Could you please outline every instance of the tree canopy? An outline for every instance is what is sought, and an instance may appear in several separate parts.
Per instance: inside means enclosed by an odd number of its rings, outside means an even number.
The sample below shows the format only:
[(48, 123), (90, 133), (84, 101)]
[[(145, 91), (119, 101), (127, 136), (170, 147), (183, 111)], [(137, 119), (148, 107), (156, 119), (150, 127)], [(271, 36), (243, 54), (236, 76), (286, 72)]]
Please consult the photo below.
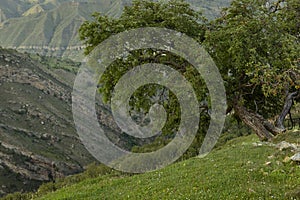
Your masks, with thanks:
[[(93, 14), (94, 20), (85, 22), (80, 28), (80, 37), (86, 44), (85, 54), (89, 54), (96, 46), (110, 36), (126, 30), (141, 27), (163, 27), (181, 32), (193, 38), (205, 47), (213, 58), (224, 80), (227, 93), (228, 113), (232, 112), (241, 120), (252, 128), (261, 139), (269, 139), (285, 130), (282, 121), (290, 110), (293, 102), (300, 99), (300, 70), (299, 19), (299, 3), (295, 0), (278, 0), (274, 1), (262, 0), (234, 0), (229, 7), (223, 10), (219, 18), (209, 22), (203, 17), (201, 13), (192, 9), (189, 4), (181, 0), (160, 1), (134, 0), (131, 5), (126, 7), (120, 17), (116, 19), (97, 13)], [(188, 63), (177, 56), (164, 51), (149, 50), (134, 51), (130, 53), (129, 58), (125, 60), (119, 59), (111, 65), (100, 81), (101, 86), (99, 90), (107, 103), (110, 98), (111, 92), (118, 79), (131, 68), (139, 64), (157, 62), (170, 65), (188, 78), (197, 92), (198, 100), (209, 103), (208, 92), (200, 74), (196, 73)], [(153, 102), (150, 97), (159, 94), (163, 96), (167, 93), (163, 87), (152, 85), (138, 91), (134, 94), (132, 106), (146, 111)], [(170, 114), (164, 133), (174, 132), (171, 127), (176, 123), (180, 114), (176, 97), (169, 91), (168, 98), (160, 101), (167, 109)]]
[[(291, 0), (284, 1), (248, 0), (233, 1), (230, 7), (224, 10), (224, 14), (218, 19), (212, 22), (210, 29), (206, 34), (205, 45), (213, 57), (219, 68), (226, 83), (229, 107), (235, 108), (235, 112), (240, 115), (245, 114), (250, 116), (250, 113), (259, 114), (266, 118), (270, 118), (279, 115), (288, 94), (299, 91), (299, 23), (294, 20), (287, 21), (295, 16), (297, 11), (299, 16), (299, 9), (295, 7), (295, 1)], [(268, 126), (266, 131), (263, 126), (256, 131), (261, 138), (270, 138), (273, 136), (267, 132), (271, 131), (273, 135), (282, 131)], [(244, 122), (251, 126), (258, 126), (258, 123), (251, 125), (250, 121), (240, 116)], [(262, 122), (262, 124), (268, 122), (261, 120), (257, 120)], [(241, 108), (246, 109), (243, 114)], [(262, 117), (255, 115), (257, 119)]]

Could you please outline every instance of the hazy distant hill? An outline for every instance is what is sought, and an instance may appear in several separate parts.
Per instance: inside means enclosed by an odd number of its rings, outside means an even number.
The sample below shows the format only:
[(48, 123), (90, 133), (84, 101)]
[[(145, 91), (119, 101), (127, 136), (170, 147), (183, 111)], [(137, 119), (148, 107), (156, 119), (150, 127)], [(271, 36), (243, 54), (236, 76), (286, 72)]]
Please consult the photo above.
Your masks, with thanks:
[(45, 11), (50, 10), (60, 5), (61, 3), (71, 1), (69, 0), (1, 0), (0, 3), (0, 23), (8, 19), (13, 18), (19, 17), (23, 16), (26, 11), (28, 11), (32, 8), (39, 6), (45, 10)]
[[(61, 56), (79, 60), (83, 59), (82, 52), (83, 45), (78, 38), (78, 30), (83, 21), (91, 19), (91, 14), (96, 11), (116, 17), (120, 15), (125, 5), (130, 3), (131, 0), (50, 0), (18, 0), (14, 1), (8, 0), (0, 0), (0, 46), (8, 48), (16, 48), (24, 51), (46, 55)], [(229, 5), (229, 0), (188, 0), (195, 9), (202, 10), (208, 18), (212, 19), (217, 16), (221, 8)]]
[(56, 2), (52, 1), (47, 4), (35, 4), (29, 9), (25, 8), (26, 6), (22, 7), (24, 11), (20, 17), (16, 18), (11, 18), (3, 23), (2, 27), (0, 30), (0, 45), (9, 48), (15, 48), (29, 52), (39, 53), (44, 55), (63, 56), (73, 58), (77, 57), (79, 51), (83, 48), (81, 43), (78, 38), (78, 30), (81, 24), (86, 20), (91, 19), (91, 13), (98, 11), (105, 13), (109, 13), (113, 16), (117, 16), (121, 11), (123, 6), (122, 1), (101, 1), (97, 1), (83, 2), (64, 2), (60, 4)]

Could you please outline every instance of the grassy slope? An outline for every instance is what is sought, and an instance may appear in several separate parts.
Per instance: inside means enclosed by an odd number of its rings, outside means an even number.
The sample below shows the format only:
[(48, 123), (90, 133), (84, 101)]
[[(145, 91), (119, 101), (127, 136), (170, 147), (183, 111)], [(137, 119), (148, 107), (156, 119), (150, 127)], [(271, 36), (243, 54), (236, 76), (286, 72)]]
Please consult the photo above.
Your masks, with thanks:
[[(251, 135), (235, 139), (227, 143), (224, 147), (214, 151), (204, 158), (195, 158), (173, 164), (161, 170), (133, 176), (120, 178), (108, 175), (93, 179), (86, 180), (41, 197), (38, 199), (142, 199), (250, 199), (287, 199), (300, 198), (300, 166), (295, 163), (283, 161), (286, 156), (290, 156), (293, 154), (288, 150), (282, 152), (273, 147), (267, 145), (257, 146), (252, 144), (259, 141), (255, 135)], [(293, 137), (288, 137), (289, 139), (299, 143), (300, 139), (300, 132), (293, 133)]]

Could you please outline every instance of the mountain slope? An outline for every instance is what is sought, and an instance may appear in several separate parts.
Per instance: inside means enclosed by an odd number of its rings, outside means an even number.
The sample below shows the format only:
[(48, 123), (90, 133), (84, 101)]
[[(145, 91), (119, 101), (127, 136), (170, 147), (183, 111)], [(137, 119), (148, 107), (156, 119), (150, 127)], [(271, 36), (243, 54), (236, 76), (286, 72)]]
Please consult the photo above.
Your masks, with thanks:
[[(86, 20), (91, 19), (91, 15), (93, 12), (100, 11), (104, 13), (109, 12), (110, 7), (112, 6), (115, 12), (119, 12), (120, 2), (115, 1), (115, 7), (111, 1), (94, 1), (96, 2), (82, 3), (76, 2), (78, 3), (69, 2), (60, 4), (60, 6), (47, 12), (38, 12), (28, 15), (28, 12), (36, 8), (32, 8), (26, 12), (24, 17), (7, 20), (0, 30), (0, 46), (11, 48), (15, 48), (29, 52), (37, 52), (42, 55), (63, 56), (75, 59), (83, 47), (78, 37), (78, 30), (81, 24)], [(112, 16), (115, 13), (110, 12)]]
[(24, 16), (28, 16), (33, 14), (37, 14), (45, 11), (42, 6), (41, 6), (38, 4), (32, 7), (21, 15)]
[(70, 0), (12, 0), (1, 0), (0, 3), (0, 24), (5, 21), (12, 18), (22, 17), (26, 11), (27, 11), (37, 6), (41, 8), (46, 11), (50, 10), (60, 5), (61, 3), (69, 1)]
[[(91, 20), (91, 14), (97, 11), (113, 17), (118, 17), (122, 12), (124, 6), (130, 3), (130, 0), (94, 0), (78, 1), (64, 0), (56, 1), (52, 0), (44, 1), (41, 0), (29, 3), (22, 3), (18, 1), (14, 3), (9, 3), (8, 0), (4, 0), (0, 5), (0, 15), (4, 19), (9, 19), (2, 23), (0, 30), (0, 46), (18, 49), (24, 51), (46, 55), (65, 57), (81, 61), (83, 57), (82, 52), (83, 44), (79, 41), (78, 30), (81, 24), (87, 20)], [(229, 5), (230, 0), (221, 1), (217, 0), (205, 1), (207, 0), (188, 0), (187, 2), (191, 3), (192, 7), (203, 12), (210, 19), (215, 18), (219, 13), (221, 8)], [(17, 13), (13, 17), (8, 13)], [(17, 12), (15, 6), (19, 8)], [(9, 11), (4, 12), (5, 9)]]
[[(1, 95), (0, 108), (0, 196), (7, 193), (23, 190), (31, 190), (37, 187), (41, 182), (48, 181), (61, 177), (83, 171), (84, 167), (95, 160), (87, 151), (79, 139), (74, 126), (71, 109), (71, 96), (73, 80), (79, 65), (71, 61), (60, 61), (56, 59), (38, 57), (33, 59), (27, 54), (22, 54), (12, 50), (0, 49), (0, 91)], [(110, 114), (105, 108), (98, 104), (97, 108), (100, 122), (106, 126), (111, 136), (118, 135), (118, 130), (116, 130), (110, 121)], [(46, 64), (41, 64), (36, 61), (38, 61)]]

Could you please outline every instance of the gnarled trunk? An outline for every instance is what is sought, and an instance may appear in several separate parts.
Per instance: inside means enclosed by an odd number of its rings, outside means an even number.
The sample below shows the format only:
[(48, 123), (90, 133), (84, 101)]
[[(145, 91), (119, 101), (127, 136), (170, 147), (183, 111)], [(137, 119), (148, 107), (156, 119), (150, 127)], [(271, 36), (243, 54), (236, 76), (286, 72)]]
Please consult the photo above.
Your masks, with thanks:
[(237, 104), (233, 106), (235, 107), (234, 108), (235, 112), (244, 123), (253, 129), (260, 139), (261, 140), (270, 140), (276, 135), (282, 132), (282, 130), (276, 127), (262, 116), (249, 110), (244, 107)]
[(292, 106), (293, 104), (294, 99), (299, 98), (300, 98), (300, 92), (298, 91), (291, 93), (287, 95), (283, 109), (281, 113), (278, 118), (276, 123), (277, 127), (285, 131), (284, 122), (284, 121), (286, 117), (288, 113), (289, 115)]

